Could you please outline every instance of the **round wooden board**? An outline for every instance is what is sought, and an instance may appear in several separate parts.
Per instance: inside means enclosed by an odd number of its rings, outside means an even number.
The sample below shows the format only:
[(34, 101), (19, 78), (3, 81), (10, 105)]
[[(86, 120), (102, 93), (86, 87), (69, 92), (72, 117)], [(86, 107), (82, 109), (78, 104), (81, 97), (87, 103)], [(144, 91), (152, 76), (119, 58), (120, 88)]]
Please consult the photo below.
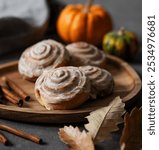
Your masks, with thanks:
[(18, 107), (9, 103), (9, 102), (4, 105), (5, 104), (0, 104), (0, 117), (3, 118), (20, 121), (38, 123), (68, 123), (84, 121), (86, 116), (92, 111), (97, 109), (101, 107), (107, 106), (114, 97), (119, 96), (121, 97), (123, 101), (127, 105), (132, 103), (137, 95), (141, 89), (141, 81), (139, 77), (132, 67), (130, 67), (127, 63), (120, 59), (116, 57), (108, 55), (108, 57), (107, 55), (108, 61), (107, 70), (111, 72), (113, 76), (115, 82), (115, 86), (113, 94), (111, 96), (103, 98), (103, 99), (92, 100), (88, 101), (80, 107), (76, 109), (72, 110), (58, 110), (48, 111), (37, 102), (34, 95), (34, 83), (24, 80), (23, 80), (18, 72), (17, 67), (18, 61), (11, 62), (0, 66), (0, 76), (6, 76), (12, 80), (13, 80), (18, 83), (20, 87), (24, 89), (32, 98), (30, 102), (25, 102), (23, 107)]

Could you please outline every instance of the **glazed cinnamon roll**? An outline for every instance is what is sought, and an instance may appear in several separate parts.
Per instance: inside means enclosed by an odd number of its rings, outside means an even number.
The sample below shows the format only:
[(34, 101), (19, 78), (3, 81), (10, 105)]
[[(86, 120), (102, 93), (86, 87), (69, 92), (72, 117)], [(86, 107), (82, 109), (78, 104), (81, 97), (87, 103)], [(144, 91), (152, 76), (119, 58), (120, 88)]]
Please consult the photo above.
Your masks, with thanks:
[(106, 55), (96, 47), (92, 45), (85, 42), (75, 42), (77, 43), (73, 43), (66, 46), (66, 48), (69, 52), (72, 60), (72, 65), (77, 66), (81, 66), (90, 65), (97, 66), (101, 68), (106, 68)]
[(47, 71), (43, 71), (45, 72), (39, 77), (35, 83), (35, 95), (40, 104), (44, 106), (49, 110), (72, 109), (79, 106), (87, 100), (88, 100), (90, 91), (90, 84), (89, 80), (85, 74), (76, 67), (70, 67), (72, 66), (68, 67), (60, 67), (55, 69), (51, 69)]
[(42, 74), (43, 70), (49, 67), (57, 68), (58, 67), (67, 65), (69, 60), (69, 55), (67, 51), (62, 44), (53, 40), (44, 40), (26, 49), (22, 54), (19, 61), (18, 65), (18, 69), (21, 75), (23, 75), (26, 79), (34, 81)]
[(113, 92), (114, 82), (112, 76), (109, 72), (104, 69), (98, 68), (100, 67), (90, 66), (83, 66), (78, 68), (82, 71), (83, 71), (90, 80), (92, 86), (91, 93), (92, 98), (96, 98), (96, 96), (105, 96), (111, 94), (112, 90)]

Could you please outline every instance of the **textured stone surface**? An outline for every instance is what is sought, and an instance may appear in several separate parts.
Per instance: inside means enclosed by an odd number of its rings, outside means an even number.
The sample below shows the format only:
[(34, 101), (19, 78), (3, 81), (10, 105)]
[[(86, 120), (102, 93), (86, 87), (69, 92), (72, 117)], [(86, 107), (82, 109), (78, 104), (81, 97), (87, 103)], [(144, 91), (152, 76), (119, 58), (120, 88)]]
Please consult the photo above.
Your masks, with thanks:
[(49, 11), (46, 0), (25, 0), (27, 1), (21, 0), (0, 0), (0, 54), (1, 54), (10, 50), (21, 49), (19, 48), (25, 47), (31, 44), (40, 39), (46, 30), (47, 28), (49, 17)]

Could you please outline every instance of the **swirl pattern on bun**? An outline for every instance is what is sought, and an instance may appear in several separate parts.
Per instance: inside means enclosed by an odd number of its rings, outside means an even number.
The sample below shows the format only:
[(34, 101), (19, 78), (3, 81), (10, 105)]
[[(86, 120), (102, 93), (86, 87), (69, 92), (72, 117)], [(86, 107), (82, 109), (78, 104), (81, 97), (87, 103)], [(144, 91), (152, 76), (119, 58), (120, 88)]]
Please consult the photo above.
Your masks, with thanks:
[(82, 71), (83, 71), (90, 80), (92, 87), (91, 94), (93, 98), (96, 98), (96, 96), (104, 96), (108, 95), (112, 93), (114, 87), (114, 83), (112, 75), (107, 71), (104, 69), (98, 68), (100, 67), (90, 66), (83, 66), (78, 68)]
[(73, 43), (66, 46), (66, 48), (69, 52), (72, 59), (72, 64), (76, 66), (81, 66), (90, 65), (97, 66), (101, 68), (106, 68), (106, 55), (96, 47), (92, 45), (85, 42), (75, 42), (77, 43)]
[(22, 54), (19, 61), (18, 67), (20, 74), (21, 74), (27, 79), (35, 81), (37, 78), (38, 77), (42, 74), (43, 70), (49, 67), (51, 67), (55, 68), (67, 65), (69, 60), (69, 55), (67, 51), (61, 43), (51, 40), (44, 40), (26, 49)]
[(76, 67), (60, 67), (58, 68), (49, 70), (44, 72), (37, 80), (35, 84), (35, 95), (40, 104), (46, 107), (46, 109), (50, 110), (55, 109), (70, 109), (74, 108), (78, 106), (87, 100), (88, 100), (90, 91), (90, 84), (89, 80), (85, 74)]

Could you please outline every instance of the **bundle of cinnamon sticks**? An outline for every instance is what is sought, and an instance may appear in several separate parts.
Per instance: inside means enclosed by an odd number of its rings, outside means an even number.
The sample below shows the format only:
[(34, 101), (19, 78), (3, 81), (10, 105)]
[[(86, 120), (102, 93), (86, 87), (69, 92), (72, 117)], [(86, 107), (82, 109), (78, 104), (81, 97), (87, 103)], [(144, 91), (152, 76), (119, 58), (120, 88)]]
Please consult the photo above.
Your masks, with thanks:
[(5, 99), (14, 104), (20, 106), (18, 107), (22, 107), (24, 101), (28, 101), (30, 100), (30, 96), (21, 88), (13, 81), (6, 77), (2, 77), (1, 79), (0, 90), (0, 103), (3, 103), (4, 98)]
[[(0, 125), (0, 130), (6, 131), (15, 135), (31, 141), (35, 143), (40, 144), (42, 143), (42, 139), (39, 137), (23, 131), (21, 130), (16, 129), (7, 125), (1, 124)], [(1, 132), (0, 134), (0, 143), (5, 144), (3, 145), (7, 145), (8, 141), (8, 140)]]

